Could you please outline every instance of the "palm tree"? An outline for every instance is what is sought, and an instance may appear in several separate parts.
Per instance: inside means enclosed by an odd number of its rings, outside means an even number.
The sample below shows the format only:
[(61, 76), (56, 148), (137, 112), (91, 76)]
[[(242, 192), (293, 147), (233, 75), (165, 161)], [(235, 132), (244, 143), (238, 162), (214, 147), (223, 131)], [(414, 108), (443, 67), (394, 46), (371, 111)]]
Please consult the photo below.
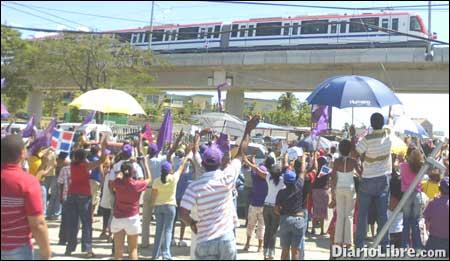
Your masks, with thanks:
[(278, 108), (283, 111), (285, 112), (289, 112), (294, 111), (298, 103), (298, 100), (292, 92), (286, 92), (285, 94), (281, 95), (278, 101)]

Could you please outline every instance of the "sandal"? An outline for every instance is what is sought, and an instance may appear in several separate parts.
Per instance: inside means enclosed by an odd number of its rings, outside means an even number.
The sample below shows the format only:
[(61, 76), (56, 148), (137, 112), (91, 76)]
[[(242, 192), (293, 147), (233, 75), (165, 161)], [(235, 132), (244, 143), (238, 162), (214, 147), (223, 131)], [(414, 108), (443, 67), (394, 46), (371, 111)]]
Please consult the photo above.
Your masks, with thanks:
[(86, 254), (86, 258), (95, 258), (96, 257), (94, 253), (91, 251)]

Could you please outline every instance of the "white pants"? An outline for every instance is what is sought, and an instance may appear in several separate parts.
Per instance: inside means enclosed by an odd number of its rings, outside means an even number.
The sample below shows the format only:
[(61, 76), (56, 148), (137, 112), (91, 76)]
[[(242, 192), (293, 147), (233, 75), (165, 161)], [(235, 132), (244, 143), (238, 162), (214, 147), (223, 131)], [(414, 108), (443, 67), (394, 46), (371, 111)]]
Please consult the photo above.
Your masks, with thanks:
[(337, 214), (335, 234), (334, 240), (336, 244), (347, 244), (351, 245), (353, 242), (352, 235), (353, 237), (353, 222), (354, 198), (354, 194), (355, 196), (354, 190), (350, 189), (336, 189), (336, 208)]
[(255, 228), (257, 224), (257, 236), (258, 240), (263, 240), (264, 238), (264, 233), (265, 227), (263, 213), (263, 207), (256, 207), (251, 205), (249, 206), (248, 215), (247, 232), (247, 236), (250, 237), (255, 229)]
[(125, 218), (117, 218), (113, 217), (112, 219), (111, 226), (111, 232), (114, 233), (121, 232), (119, 231), (124, 230), (127, 235), (137, 235), (141, 233), (141, 226), (140, 219), (139, 215), (134, 215), (136, 216)]

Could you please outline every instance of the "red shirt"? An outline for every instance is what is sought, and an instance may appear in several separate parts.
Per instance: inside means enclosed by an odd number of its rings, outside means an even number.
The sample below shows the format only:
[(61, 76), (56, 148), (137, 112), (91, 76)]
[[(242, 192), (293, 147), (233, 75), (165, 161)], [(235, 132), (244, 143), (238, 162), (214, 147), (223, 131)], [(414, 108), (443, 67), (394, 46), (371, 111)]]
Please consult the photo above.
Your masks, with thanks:
[(25, 172), (19, 164), (6, 164), (1, 166), (1, 250), (12, 250), (25, 245), (31, 246), (31, 232), (27, 218), (29, 216), (36, 216), (43, 215), (43, 211), (40, 184), (35, 177)]
[[(134, 216), (139, 214), (139, 205), (140, 193), (146, 190), (147, 186), (147, 182), (143, 180), (135, 180), (131, 178), (125, 178), (121, 179), (114, 179), (113, 186), (116, 192), (115, 197), (114, 218), (125, 218)], [(149, 204), (149, 202), (146, 203)]]
[(71, 164), (71, 182), (69, 186), (68, 193), (68, 195), (80, 195), (91, 196), (90, 185), (89, 179), (90, 175), (89, 171), (87, 169), (87, 163), (81, 163), (77, 164)]

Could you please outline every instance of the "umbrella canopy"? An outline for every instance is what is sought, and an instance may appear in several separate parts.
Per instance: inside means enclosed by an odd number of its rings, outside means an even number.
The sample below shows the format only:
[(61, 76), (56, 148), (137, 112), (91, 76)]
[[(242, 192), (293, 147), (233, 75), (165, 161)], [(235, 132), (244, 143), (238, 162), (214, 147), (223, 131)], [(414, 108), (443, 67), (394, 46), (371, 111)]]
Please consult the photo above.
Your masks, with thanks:
[(327, 105), (339, 108), (360, 107), (382, 107), (401, 103), (397, 96), (392, 92), (390, 88), (383, 83), (375, 79), (366, 76), (350, 75), (348, 76), (338, 76), (332, 77), (319, 84), (314, 91), (308, 96), (307, 100), (310, 104)]
[(198, 120), (201, 124), (203, 128), (210, 128), (220, 133), (225, 133), (229, 135), (241, 137), (244, 133), (245, 129), (245, 123), (237, 117), (233, 115), (225, 113), (221, 113), (213, 112), (214, 113), (209, 113), (198, 115), (194, 115), (192, 119)]
[(406, 155), (407, 150), (408, 148), (404, 141), (397, 136), (396, 135), (392, 135), (390, 136), (392, 144), (391, 148), (391, 152), (396, 154), (399, 155)]
[(127, 93), (123, 91), (110, 89), (98, 89), (90, 91), (83, 94), (72, 101), (68, 106), (73, 106), (79, 109), (88, 110), (99, 111), (105, 113), (118, 113), (130, 115), (137, 114), (145, 114), (145, 112), (141, 106), (132, 96)]
[[(320, 149), (328, 149), (332, 147), (332, 142), (329, 140), (325, 138), (318, 136), (320, 137), (311, 138), (313, 137), (309, 136), (304, 139), (300, 141), (297, 145), (297, 147), (303, 148), (303, 150), (308, 151), (314, 151)], [(319, 148), (316, 148), (317, 144), (317, 139), (320, 138), (319, 144)]]
[(303, 149), (299, 147), (295, 146), (288, 149), (287, 148), (288, 158), (290, 160), (294, 160), (303, 155)]
[(410, 119), (405, 116), (402, 116), (394, 118), (394, 132), (396, 132), (421, 138), (428, 138), (429, 136), (425, 129), (418, 123)]

